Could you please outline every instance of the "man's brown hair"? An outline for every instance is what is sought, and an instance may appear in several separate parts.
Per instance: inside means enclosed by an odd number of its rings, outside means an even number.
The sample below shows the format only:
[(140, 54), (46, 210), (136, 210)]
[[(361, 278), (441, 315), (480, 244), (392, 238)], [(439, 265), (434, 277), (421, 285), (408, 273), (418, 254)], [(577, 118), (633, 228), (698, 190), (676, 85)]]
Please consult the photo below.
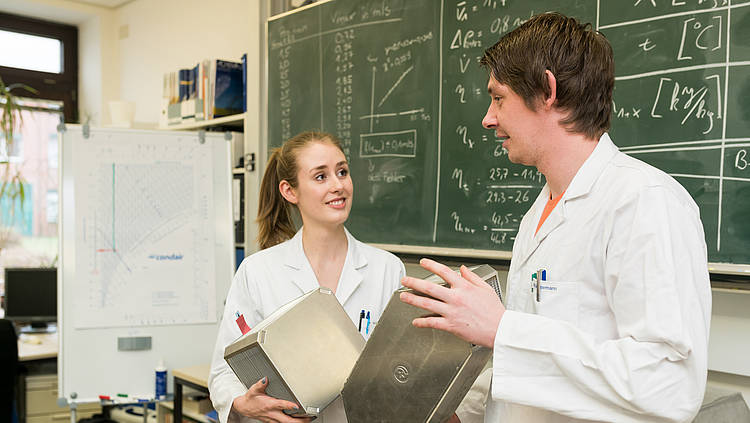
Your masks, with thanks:
[(581, 24), (577, 20), (558, 13), (544, 13), (533, 17), (519, 27), (504, 36), (495, 44), (486, 50), (480, 62), (498, 82), (508, 86), (523, 99), (530, 110), (536, 110), (539, 100), (550, 96), (550, 88), (544, 70), (549, 70), (556, 79), (556, 108), (568, 114), (560, 123), (570, 131), (583, 134), (592, 139), (597, 139), (609, 129), (612, 106), (612, 95), (614, 87), (614, 65), (612, 49), (609, 43), (601, 33), (594, 31), (590, 24)]

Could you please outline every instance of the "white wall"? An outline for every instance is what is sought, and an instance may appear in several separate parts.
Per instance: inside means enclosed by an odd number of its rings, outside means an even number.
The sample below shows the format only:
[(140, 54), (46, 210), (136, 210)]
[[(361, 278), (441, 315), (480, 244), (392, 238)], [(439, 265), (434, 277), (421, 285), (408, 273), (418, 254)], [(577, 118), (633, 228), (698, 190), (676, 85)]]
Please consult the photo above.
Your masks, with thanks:
[[(194, 66), (200, 60), (214, 58), (238, 61), (243, 53), (248, 53), (248, 73), (257, 77), (261, 59), (260, 38), (263, 28), (260, 17), (261, 0), (220, 0), (208, 3), (196, 0), (135, 0), (115, 9), (100, 7), (64, 0), (1, 0), (0, 11), (79, 26), (79, 107), (82, 122), (89, 116), (93, 125), (105, 125), (111, 123), (107, 103), (112, 100), (126, 100), (136, 102), (135, 121), (148, 126), (155, 126), (159, 119), (163, 73)], [(260, 103), (259, 87), (248, 87), (248, 103), (254, 106)], [(260, 113), (256, 107), (251, 113)]]
[[(119, 62), (119, 81), (104, 80), (104, 87), (119, 91), (120, 99), (136, 102), (135, 121), (157, 123), (159, 119), (163, 74), (183, 68), (193, 68), (200, 60), (215, 58), (239, 61), (243, 53), (248, 53), (248, 68), (258, 68), (260, 61), (259, 37), (261, 32), (260, 0), (225, 0), (210, 2), (194, 0), (135, 0), (117, 9), (117, 34), (127, 32), (127, 36), (118, 40)], [(254, 104), (260, 102), (259, 98), (249, 99), (248, 103)]]
[(709, 373), (708, 380), (709, 384), (721, 388), (740, 391), (743, 395), (746, 402), (750, 405), (750, 349), (750, 291), (744, 291), (724, 289), (713, 289), (711, 332), (709, 342)]
[(105, 123), (103, 112), (104, 106), (110, 100), (119, 97), (119, 68), (117, 47), (114, 43), (115, 27), (115, 10), (63, 0), (1, 0), (0, 11), (45, 20), (77, 26), (79, 30), (79, 109), (82, 122), (89, 115), (93, 124)]

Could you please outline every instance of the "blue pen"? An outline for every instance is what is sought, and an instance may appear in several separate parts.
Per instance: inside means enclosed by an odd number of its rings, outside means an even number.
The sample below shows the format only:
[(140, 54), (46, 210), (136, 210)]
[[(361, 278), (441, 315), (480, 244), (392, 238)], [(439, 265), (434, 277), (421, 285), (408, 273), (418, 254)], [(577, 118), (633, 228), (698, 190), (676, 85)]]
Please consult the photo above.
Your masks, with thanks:
[(371, 312), (367, 311), (366, 318), (367, 322), (366, 327), (366, 334), (369, 334), (370, 318), (370, 313)]

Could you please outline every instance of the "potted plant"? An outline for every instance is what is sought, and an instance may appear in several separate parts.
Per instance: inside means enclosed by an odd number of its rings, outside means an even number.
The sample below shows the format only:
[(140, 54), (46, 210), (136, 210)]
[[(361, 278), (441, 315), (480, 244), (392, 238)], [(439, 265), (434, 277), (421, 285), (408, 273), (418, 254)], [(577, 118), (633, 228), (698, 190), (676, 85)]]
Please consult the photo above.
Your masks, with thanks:
[(22, 121), (21, 111), (23, 107), (19, 104), (17, 95), (13, 91), (26, 91), (32, 94), (38, 94), (37, 90), (24, 84), (15, 83), (6, 85), (0, 76), (0, 143), (5, 146), (5, 157), (0, 157), (0, 201), (8, 205), (9, 209), (9, 216), (0, 216), (0, 251), (16, 238), (12, 228), (16, 203), (23, 207), (25, 198), (24, 183), (20, 170), (11, 165), (10, 155), (13, 150), (14, 137), (16, 130), (20, 128)]

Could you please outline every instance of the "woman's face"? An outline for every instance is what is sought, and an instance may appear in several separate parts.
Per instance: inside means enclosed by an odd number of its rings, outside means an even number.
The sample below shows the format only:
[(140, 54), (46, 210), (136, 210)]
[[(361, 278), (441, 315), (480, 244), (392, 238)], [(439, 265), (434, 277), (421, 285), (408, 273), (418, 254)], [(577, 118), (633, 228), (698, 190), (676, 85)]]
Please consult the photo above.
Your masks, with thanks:
[(346, 221), (350, 212), (353, 193), (353, 186), (345, 156), (337, 147), (327, 142), (312, 142), (297, 152), (297, 169), (298, 186), (291, 189), (293, 198), (286, 198), (299, 207), (304, 226), (317, 225), (341, 225)]

